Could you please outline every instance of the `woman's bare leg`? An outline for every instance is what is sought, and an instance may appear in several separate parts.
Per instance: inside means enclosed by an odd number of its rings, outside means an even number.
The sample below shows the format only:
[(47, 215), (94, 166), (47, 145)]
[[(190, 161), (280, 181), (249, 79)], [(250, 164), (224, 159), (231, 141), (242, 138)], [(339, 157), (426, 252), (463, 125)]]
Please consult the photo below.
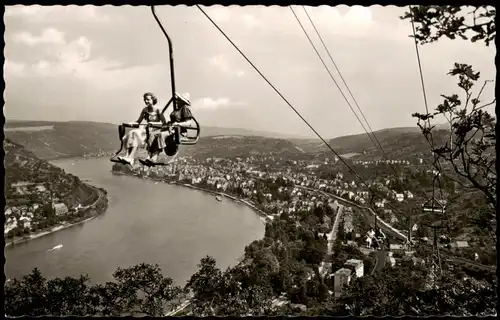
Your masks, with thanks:
[(137, 150), (137, 146), (135, 146), (127, 148), (127, 154), (123, 157), (121, 158), (132, 165), (134, 164), (135, 158), (135, 154)]

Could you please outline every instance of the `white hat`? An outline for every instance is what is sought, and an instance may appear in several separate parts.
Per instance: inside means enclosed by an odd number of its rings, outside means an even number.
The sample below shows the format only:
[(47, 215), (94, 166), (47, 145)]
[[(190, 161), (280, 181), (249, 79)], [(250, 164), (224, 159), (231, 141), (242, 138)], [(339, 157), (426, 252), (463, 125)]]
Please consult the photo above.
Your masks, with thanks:
[(182, 95), (178, 93), (176, 93), (176, 97), (185, 103), (190, 106), (191, 104), (191, 103), (189, 99), (190, 96), (189, 93), (185, 93)]

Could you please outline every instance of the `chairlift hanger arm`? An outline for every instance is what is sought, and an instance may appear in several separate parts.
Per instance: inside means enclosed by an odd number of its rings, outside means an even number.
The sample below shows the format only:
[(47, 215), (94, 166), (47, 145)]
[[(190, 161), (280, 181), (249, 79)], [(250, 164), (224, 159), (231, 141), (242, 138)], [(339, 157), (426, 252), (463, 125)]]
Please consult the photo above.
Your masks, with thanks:
[(164, 107), (161, 112), (161, 114), (165, 114), (163, 113), (168, 109), (169, 105), (175, 100), (172, 98), (170, 98), (170, 99), (166, 105)]
[[(175, 97), (175, 91), (176, 93), (175, 84), (174, 62), (173, 57), (173, 47), (172, 42), (169, 36), (156, 14), (154, 5), (152, 5), (151, 8), (152, 13), (157, 23), (162, 31), (168, 42), (169, 48), (169, 56), (171, 76), (171, 82), (172, 98), (171, 98), (174, 108), (174, 110), (177, 110), (177, 105)], [(167, 109), (165, 107), (163, 111)]]

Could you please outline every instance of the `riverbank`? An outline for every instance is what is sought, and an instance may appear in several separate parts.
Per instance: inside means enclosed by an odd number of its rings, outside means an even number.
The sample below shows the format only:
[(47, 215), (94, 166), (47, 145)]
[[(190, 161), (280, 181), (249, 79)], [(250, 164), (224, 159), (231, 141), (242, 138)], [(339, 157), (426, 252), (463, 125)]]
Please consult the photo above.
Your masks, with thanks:
[(220, 192), (216, 191), (206, 188), (195, 186), (191, 184), (174, 181), (175, 182), (173, 182), (169, 184), (173, 184), (186, 187), (193, 189), (202, 191), (208, 193), (215, 196), (219, 195), (230, 199), (235, 202), (240, 203), (242, 203), (248, 206), (254, 210), (259, 216), (265, 218), (266, 220), (269, 219), (273, 219), (270, 216), (260, 209), (258, 207), (247, 200), (236, 197), (223, 192)]
[(89, 214), (82, 218), (78, 221), (70, 223), (66, 222), (36, 233), (30, 234), (24, 237), (7, 241), (7, 238), (5, 241), (5, 247), (7, 247), (25, 242), (45, 236), (56, 232), (65, 229), (81, 224), (85, 223), (95, 218), (106, 211), (108, 206), (108, 201), (107, 194), (105, 190), (86, 184), (91, 188), (99, 195), (95, 202), (89, 205), (84, 208), (85, 212)]
[[(268, 215), (254, 204), (247, 200), (222, 192), (198, 186), (169, 179), (166, 177), (154, 177), (131, 171), (124, 172), (120, 170), (116, 171), (111, 169), (111, 173), (118, 175), (127, 175), (149, 180), (151, 181), (169, 184), (201, 191), (209, 194), (213, 196), (221, 196), (229, 199), (235, 202), (244, 204), (251, 208), (256, 214), (262, 218), (261, 221), (265, 224), (271, 221), (273, 217)], [(190, 306), (192, 302), (192, 295), (182, 300), (180, 305), (168, 311), (164, 316), (176, 316), (183, 311), (187, 310)], [(242, 254), (237, 260), (237, 265), (245, 262), (245, 254)]]
[(240, 198), (223, 192), (202, 187), (193, 185), (189, 183), (177, 181), (167, 177), (151, 176), (138, 172), (133, 171), (128, 169), (122, 170), (122, 168), (118, 166), (119, 170), (114, 170), (115, 164), (110, 172), (117, 175), (124, 175), (135, 176), (143, 179), (147, 179), (152, 181), (170, 184), (179, 186), (186, 187), (208, 193), (214, 196), (221, 196), (230, 199), (235, 202), (244, 204), (251, 208), (257, 215), (261, 217), (264, 223), (272, 221), (273, 217), (269, 215), (249, 200)]

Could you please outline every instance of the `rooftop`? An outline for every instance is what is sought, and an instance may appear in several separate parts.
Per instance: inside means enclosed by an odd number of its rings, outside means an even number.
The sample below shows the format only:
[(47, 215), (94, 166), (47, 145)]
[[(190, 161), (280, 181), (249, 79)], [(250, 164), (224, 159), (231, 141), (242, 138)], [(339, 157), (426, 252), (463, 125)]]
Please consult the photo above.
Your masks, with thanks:
[(335, 273), (336, 276), (342, 275), (346, 276), (350, 276), (351, 275), (351, 271), (350, 269), (342, 268), (338, 270)]
[(350, 259), (346, 261), (344, 265), (357, 266), (364, 263), (362, 262), (364, 261), (357, 259)]

